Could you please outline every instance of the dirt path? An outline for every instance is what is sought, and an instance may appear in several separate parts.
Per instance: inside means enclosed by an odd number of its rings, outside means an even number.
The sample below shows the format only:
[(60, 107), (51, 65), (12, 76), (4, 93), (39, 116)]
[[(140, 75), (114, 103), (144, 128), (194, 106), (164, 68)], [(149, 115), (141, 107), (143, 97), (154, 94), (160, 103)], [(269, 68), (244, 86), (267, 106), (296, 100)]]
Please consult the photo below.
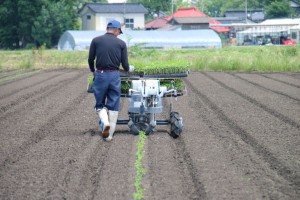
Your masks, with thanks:
[[(147, 137), (143, 162), (146, 172), (142, 181), (145, 199), (281, 199), (300, 199), (300, 77), (298, 73), (233, 73), (211, 72), (193, 72), (185, 80), (188, 94), (173, 102), (174, 110), (178, 111), (184, 120), (184, 132), (180, 138), (172, 139), (168, 134), (169, 126), (158, 126), (156, 132)], [(129, 134), (127, 126), (118, 126), (113, 142), (107, 143), (100, 139), (96, 115), (93, 110), (94, 96), (85, 92), (88, 70), (55, 70), (53, 71), (43, 71), (9, 80), (9, 76), (14, 76), (19, 72), (13, 71), (0, 74), (0, 199), (133, 199), (135, 175), (135, 154), (137, 137)], [(127, 118), (128, 99), (122, 99), (120, 118)], [(165, 112), (167, 110), (171, 99), (164, 99)], [(162, 118), (167, 117), (167, 111), (158, 116)]]

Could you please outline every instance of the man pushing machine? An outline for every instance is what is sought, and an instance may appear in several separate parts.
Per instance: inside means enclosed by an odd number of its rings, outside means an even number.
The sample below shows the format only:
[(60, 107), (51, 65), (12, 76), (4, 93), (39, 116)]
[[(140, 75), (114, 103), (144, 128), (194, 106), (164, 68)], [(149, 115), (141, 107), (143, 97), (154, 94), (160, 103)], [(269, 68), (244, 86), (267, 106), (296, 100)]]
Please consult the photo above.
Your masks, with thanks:
[[(122, 33), (120, 21), (112, 20), (107, 23), (107, 31), (104, 35), (96, 37), (92, 40), (89, 51), (88, 63), (90, 70), (94, 75), (94, 82), (93, 89), (96, 102), (95, 109), (99, 117), (99, 122), (102, 132), (102, 136), (107, 142), (112, 140), (116, 125), (120, 108), (121, 82), (119, 68), (120, 64), (122, 64), (123, 70), (131, 72), (134, 70), (134, 66), (129, 66), (128, 61), (127, 47), (125, 42), (116, 37)], [(96, 57), (96, 70), (94, 61)]]

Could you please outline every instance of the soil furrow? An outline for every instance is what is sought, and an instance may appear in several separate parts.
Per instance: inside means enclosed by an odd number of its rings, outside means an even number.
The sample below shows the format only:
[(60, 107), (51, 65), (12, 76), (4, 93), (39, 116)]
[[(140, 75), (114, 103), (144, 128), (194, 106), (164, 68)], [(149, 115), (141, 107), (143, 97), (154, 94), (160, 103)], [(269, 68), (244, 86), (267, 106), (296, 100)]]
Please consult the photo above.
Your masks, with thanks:
[(194, 197), (193, 195), (193, 199), (207, 199), (207, 197), (204, 184), (201, 181), (198, 177), (197, 174), (197, 168), (196, 168), (192, 158), (186, 148), (186, 144), (183, 138), (181, 137), (178, 138), (178, 139), (174, 141), (176, 145), (175, 150), (179, 163), (183, 164), (187, 167), (189, 175), (187, 178), (191, 179), (193, 184), (196, 191), (195, 193), (196, 193)]
[[(134, 190), (135, 160), (135, 154), (136, 146), (135, 148), (136, 139), (133, 135), (129, 134), (127, 126), (123, 126), (117, 125), (113, 140), (110, 142), (103, 141), (100, 137), (100, 142), (105, 144), (102, 144), (110, 147), (106, 154), (103, 163), (101, 167), (102, 172), (98, 174), (97, 179), (97, 183), (94, 189), (91, 193), (91, 199), (132, 199), (132, 195)], [(124, 99), (121, 99), (121, 106), (120, 115), (126, 115), (128, 111), (128, 102), (124, 101)]]
[(201, 73), (204, 75), (221, 86), (222, 87), (226, 88), (226, 89), (235, 94), (240, 96), (248, 101), (253, 104), (259, 107), (265, 111), (279, 119), (288, 124), (300, 130), (300, 124), (278, 112), (273, 109), (270, 108), (254, 99), (249, 96), (238, 91), (226, 85), (220, 81), (216, 79), (208, 74), (204, 72)]
[(101, 183), (101, 177), (103, 173), (104, 170), (103, 170), (105, 163), (105, 161), (109, 155), (109, 153), (108, 153), (111, 146), (112, 145), (106, 144), (102, 146), (103, 150), (101, 152), (100, 150), (100, 155), (97, 155), (100, 157), (97, 157), (97, 161), (96, 165), (93, 169), (93, 177), (92, 175), (91, 180), (93, 183), (93, 188), (91, 192), (91, 197), (88, 199), (97, 199), (96, 196), (97, 196), (97, 192)]
[[(197, 175), (198, 171), (189, 153), (186, 148), (186, 144), (183, 137), (182, 136), (177, 139), (173, 140), (172, 138), (171, 142), (174, 142), (175, 146), (173, 145), (172, 144), (172, 149), (174, 153), (175, 162), (176, 162), (180, 170), (182, 175), (184, 176), (183, 181), (183, 189), (186, 189), (185, 194), (192, 197), (192, 199), (207, 199), (205, 188), (203, 184)], [(163, 104), (165, 111), (168, 111), (170, 106), (169, 102), (165, 99), (164, 98)], [(173, 111), (178, 111), (176, 107), (176, 104), (172, 102)], [(164, 118), (169, 120), (169, 113), (166, 113)], [(192, 180), (192, 182), (193, 186), (189, 186), (188, 180)], [(184, 168), (186, 168), (188, 172), (185, 172)], [(180, 102), (182, 99), (177, 100)], [(168, 128), (170, 128), (169, 125)], [(196, 190), (194, 191), (191, 190)]]
[(37, 71), (39, 72), (32, 73), (28, 75), (29, 74), (24, 74), (24, 75), (19, 77), (10, 79), (6, 81), (0, 81), (0, 87), (3, 86), (10, 84), (16, 81), (24, 80), (25, 79), (30, 78), (39, 74), (43, 72), (41, 71)]
[[(298, 88), (300, 88), (300, 86), (295, 84), (293, 84), (289, 82), (277, 79), (278, 78), (271, 77), (263, 74), (259, 74), (259, 75), (272, 80), (285, 84), (291, 86)], [(294, 76), (293, 77), (294, 79)]]
[(0, 72), (0, 79), (5, 78), (10, 76), (14, 76), (18, 74), (23, 73), (34, 71), (35, 70), (30, 69), (28, 70), (15, 70), (8, 72)]
[(300, 99), (296, 98), (282, 92), (273, 90), (274, 89), (270, 89), (254, 82), (248, 80), (244, 78), (237, 75), (238, 74), (231, 73), (227, 73), (239, 79), (248, 83), (264, 90), (273, 92), (273, 93), (283, 96), (287, 98), (289, 98), (297, 102), (298, 103), (300, 103)]
[[(62, 72), (62, 73), (51, 76), (41, 81), (39, 81), (35, 83), (31, 84), (21, 88), (16, 89), (18, 90), (9, 91), (11, 92), (4, 95), (0, 96), (0, 100), (5, 98), (12, 97), (10, 96), (14, 95), (19, 92), (30, 88), (40, 84), (45, 84), (47, 81), (55, 79), (55, 78), (60, 76), (66, 73), (68, 73), (68, 71), (66, 71)], [(35, 94), (27, 94), (32, 96)], [(41, 88), (41, 90), (42, 90), (46, 88)]]
[[(299, 154), (300, 150), (299, 119), (299, 102), (282, 94), (299, 99), (298, 88), (283, 82), (299, 85), (296, 73), (234, 72), (233, 76), (228, 72), (193, 72), (184, 80), (187, 91), (186, 96), (178, 97), (178, 101), (172, 100), (173, 111), (177, 111), (183, 119), (184, 126), (182, 135), (175, 140), (168, 135), (169, 126), (157, 126), (155, 132), (146, 137), (144, 149), (145, 153), (142, 163), (145, 172), (141, 181), (143, 189), (144, 199), (164, 199), (168, 200), (197, 199), (228, 199), (233, 200), (246, 199), (299, 199), (300, 191)], [(93, 94), (86, 93), (86, 82), (87, 70), (54, 70), (53, 71), (12, 83), (5, 86), (0, 86), (0, 199), (114, 199), (131, 200), (135, 191), (137, 137), (129, 133), (127, 125), (117, 125), (113, 141), (107, 142), (101, 139), (97, 115), (93, 109), (95, 101)], [(129, 98), (121, 98), (119, 119), (128, 119)], [(163, 98), (163, 112), (157, 115), (157, 119), (168, 119), (170, 98)], [(1, 108), (14, 102), (16, 104), (2, 113)], [(284, 82), (279, 81), (260, 76), (261, 74)], [(296, 127), (290, 124), (296, 123)]]
[[(69, 102), (65, 101), (64, 106), (73, 105), (73, 108), (63, 110), (64, 114), (59, 120), (54, 123), (51, 129), (47, 128), (47, 136), (42, 140), (27, 151), (25, 156), (13, 165), (6, 174), (11, 174), (18, 169), (18, 166), (22, 165), (26, 168), (37, 161), (37, 165), (33, 165), (36, 170), (27, 170), (24, 174), (32, 174), (32, 179), (29, 183), (34, 186), (40, 195), (40, 199), (46, 199), (50, 198), (57, 199), (61, 198), (70, 199), (91, 199), (93, 189), (97, 191), (99, 187), (95, 185), (96, 181), (100, 182), (103, 180), (98, 180), (100, 171), (105, 163), (105, 158), (99, 156), (107, 154), (110, 148), (107, 144), (100, 139), (97, 122), (97, 116), (92, 108), (94, 103), (92, 95), (85, 95), (82, 99), (82, 101), (78, 102), (71, 101)], [(22, 189), (21, 184), (16, 183), (16, 191), (10, 190), (5, 196), (21, 196), (17, 193)], [(50, 164), (43, 168), (43, 160)], [(30, 199), (35, 196), (31, 192), (29, 195)], [(79, 85), (84, 81), (81, 77), (78, 84)], [(22, 176), (18, 174), (22, 181), (26, 181)], [(35, 183), (39, 181), (43, 181), (39, 186)], [(41, 171), (41, 174), (36, 174), (36, 171)], [(79, 88), (73, 86), (72, 90)], [(30, 189), (30, 185), (25, 187)], [(61, 92), (57, 95), (64, 94)], [(13, 184), (12, 180), (9, 181)]]
[(99, 132), (97, 135), (93, 130), (91, 133), (92, 136), (99, 137), (98, 145), (97, 145), (96, 149), (92, 154), (86, 164), (86, 168), (82, 171), (84, 172), (80, 177), (80, 182), (79, 180), (80, 185), (76, 189), (76, 196), (80, 199), (95, 199), (98, 188), (101, 181), (100, 177), (103, 172), (103, 167), (106, 159), (109, 154), (109, 151), (111, 147), (112, 146), (107, 143), (101, 142)]
[(198, 89), (194, 87), (192, 83), (187, 80), (186, 83), (193, 93), (196, 93), (203, 102), (210, 107), (210, 109), (214, 111), (214, 113), (216, 113), (220, 120), (224, 122), (230, 129), (234, 131), (235, 134), (239, 135), (241, 139), (252, 147), (256, 154), (260, 156), (268, 163), (270, 168), (275, 171), (281, 176), (292, 184), (293, 184), (296, 189), (300, 189), (300, 177), (297, 172), (293, 170), (286, 166), (280, 161), (269, 151), (267, 147), (263, 146), (254, 138), (250, 135), (242, 128), (228, 117), (225, 114), (222, 110), (205, 95), (198, 90)]
[(15, 164), (22, 156), (26, 154), (26, 153), (32, 146), (36, 144), (43, 139), (48, 135), (48, 130), (51, 130), (55, 125), (57, 123), (64, 117), (66, 112), (70, 112), (73, 108), (73, 104), (75, 105), (81, 103), (79, 102), (83, 101), (85, 96), (87, 95), (86, 92), (82, 92), (77, 98), (73, 99), (69, 105), (64, 109), (56, 115), (50, 119), (47, 123), (41, 126), (36, 132), (32, 133), (29, 139), (30, 140), (25, 141), (22, 145), (14, 149), (4, 160), (0, 165), (1, 166), (1, 170), (0, 177), (4, 175), (2, 174), (5, 170), (9, 168), (9, 166)]
[[(59, 89), (66, 86), (66, 85), (76, 81), (83, 74), (79, 74), (74, 77), (63, 80), (57, 83), (54, 83), (50, 85), (45, 86), (38, 90), (30, 93), (26, 93), (25, 95), (21, 96), (16, 100), (9, 103), (5, 105), (0, 107), (0, 115), (1, 113), (0, 119), (4, 118), (8, 115), (12, 115), (13, 113), (18, 112), (18, 109), (14, 109), (13, 111), (9, 111), (8, 113), (4, 113), (7, 111), (18, 105), (26, 103), (26, 108), (34, 106), (35, 103), (57, 91)], [(30, 100), (30, 102), (26, 101)]]
[[(249, 144), (242, 141), (240, 135), (235, 133), (228, 125), (226, 121), (221, 120), (217, 112), (214, 112), (210, 107), (210, 103), (207, 104), (206, 101), (210, 101), (206, 95), (204, 95), (204, 99), (196, 93), (195, 94), (192, 88), (187, 87), (190, 95), (186, 108), (189, 114), (190, 120), (196, 119), (201, 119), (206, 125), (205, 127), (199, 120), (197, 120), (197, 125), (199, 128), (194, 132), (199, 132), (199, 136), (203, 140), (202, 144), (205, 149), (203, 159), (205, 159), (206, 155), (213, 160), (217, 158), (221, 158), (225, 159), (224, 163), (220, 166), (226, 166), (225, 169), (219, 168), (214, 170), (222, 170), (221, 175), (217, 173), (215, 175), (217, 183), (213, 183), (216, 187), (221, 188), (225, 183), (219, 185), (217, 180), (222, 179), (223, 172), (225, 177), (232, 179), (226, 188), (227, 190), (234, 191), (235, 187), (230, 185), (239, 182), (238, 184), (243, 188), (247, 188), (246, 194), (243, 194), (243, 189), (231, 194), (234, 196), (227, 196), (223, 199), (260, 199), (264, 198), (275, 199), (273, 198), (294, 199), (296, 195), (295, 193), (295, 189), (290, 187), (290, 182), (278, 176), (277, 172), (270, 169), (261, 156), (256, 154), (255, 149)], [(199, 87), (199, 85), (203, 85), (193, 77), (188, 83), (193, 83), (198, 90), (210, 91), (210, 88), (206, 87)], [(196, 139), (194, 136), (187, 147), (194, 149), (196, 145), (190, 144)], [(221, 147), (222, 155), (216, 155), (212, 153)], [(216, 165), (221, 165), (220, 160), (216, 160), (211, 168), (214, 169)], [(241, 180), (233, 180), (235, 179), (239, 179), (234, 176), (245, 177)], [(187, 129), (189, 121), (185, 119), (185, 125)], [(194, 141), (197, 145), (201, 145), (201, 142)], [(244, 180), (248, 180), (250, 181), (245, 183)], [(261, 195), (255, 197), (254, 194)], [(215, 197), (215, 193), (211, 196)], [(208, 185), (204, 188), (209, 188)], [(258, 193), (256, 190), (261, 190)], [(212, 84), (206, 83), (210, 86)], [(207, 185), (209, 183), (203, 182)], [(189, 133), (185, 133), (184, 136)]]
[(298, 80), (300, 80), (300, 73), (295, 73), (291, 74), (287, 73), (285, 74), (288, 75)]
[[(183, 138), (175, 139), (171, 138), (168, 134), (169, 126), (158, 126), (153, 134), (149, 135), (146, 141), (145, 165), (146, 171), (146, 175), (143, 183), (145, 186), (145, 199), (198, 199), (205, 199), (207, 198), (205, 190), (199, 176), (199, 172), (189, 153), (185, 147), (185, 142)], [(169, 119), (169, 101), (164, 97), (163, 102), (164, 112), (157, 115), (157, 119)]]

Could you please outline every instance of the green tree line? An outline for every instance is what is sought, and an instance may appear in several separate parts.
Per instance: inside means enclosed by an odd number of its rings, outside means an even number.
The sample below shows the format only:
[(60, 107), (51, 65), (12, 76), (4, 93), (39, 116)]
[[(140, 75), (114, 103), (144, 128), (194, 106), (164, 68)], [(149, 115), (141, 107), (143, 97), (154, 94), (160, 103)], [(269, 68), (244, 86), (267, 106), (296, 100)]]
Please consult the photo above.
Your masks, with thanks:
[(232, 0), (228, 1), (218, 0), (198, 0), (194, 2), (195, 7), (196, 6), (212, 17), (219, 16), (223, 16), (225, 10), (234, 9), (245, 9), (247, 4), (247, 9), (253, 9), (262, 8), (265, 10), (267, 19), (268, 18), (280, 18), (294, 16), (298, 14), (290, 8), (290, 1), (288, 0)]
[(67, 30), (76, 30), (80, 29), (79, 13), (78, 12), (84, 3), (89, 2), (108, 2), (105, 0), (1, 0), (0, 9), (0, 48), (9, 49), (14, 49), (30, 47), (38, 47), (45, 44), (47, 47), (51, 47), (57, 44), (62, 33)]
[[(35, 47), (43, 45), (50, 47), (57, 45), (59, 38), (65, 30), (78, 30), (81, 26), (80, 17), (78, 12), (85, 2), (107, 2), (107, 0), (1, 0), (0, 7), (0, 49), (13, 49)], [(206, 14), (213, 17), (223, 16), (225, 10), (232, 9), (245, 9), (245, 3), (247, 2), (247, 9), (262, 8), (266, 11), (267, 18), (272, 18), (289, 17), (295, 14), (289, 4), (289, 0), (232, 0), (228, 1), (220, 0), (193, 0), (189, 2), (181, 0), (127, 0), (127, 2), (140, 2), (148, 9), (149, 13), (146, 17), (147, 21), (162, 12), (170, 15), (172, 11), (172, 1), (174, 11), (180, 7), (195, 6)]]
[(245, 9), (247, 4), (247, 9), (253, 9), (262, 8), (265, 10), (267, 18), (277, 18), (294, 16), (298, 15), (291, 9), (289, 0), (232, 0), (228, 1), (224, 0), (194, 0), (190, 1), (176, 0), (163, 0), (165, 1), (159, 0), (128, 0), (128, 2), (141, 2), (149, 11), (150, 16), (154, 14), (158, 15), (160, 11), (164, 12), (167, 14), (171, 14), (172, 8), (172, 1), (174, 6), (174, 11), (181, 7), (194, 6), (208, 15), (212, 17), (220, 17), (224, 15), (224, 11), (228, 10), (237, 9)]

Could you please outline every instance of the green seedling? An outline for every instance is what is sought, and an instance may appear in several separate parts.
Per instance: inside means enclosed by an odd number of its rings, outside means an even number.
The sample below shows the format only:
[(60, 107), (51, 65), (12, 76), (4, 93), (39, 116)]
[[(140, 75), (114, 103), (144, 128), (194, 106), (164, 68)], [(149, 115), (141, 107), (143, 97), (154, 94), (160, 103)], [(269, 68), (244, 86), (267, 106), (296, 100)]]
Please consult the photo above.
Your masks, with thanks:
[(142, 131), (140, 131), (136, 145), (137, 149), (135, 156), (135, 168), (136, 172), (134, 185), (135, 189), (133, 195), (134, 200), (140, 200), (144, 198), (144, 189), (142, 185), (142, 179), (146, 171), (144, 167), (143, 166), (142, 162), (144, 155), (144, 149), (146, 136), (144, 132)]

